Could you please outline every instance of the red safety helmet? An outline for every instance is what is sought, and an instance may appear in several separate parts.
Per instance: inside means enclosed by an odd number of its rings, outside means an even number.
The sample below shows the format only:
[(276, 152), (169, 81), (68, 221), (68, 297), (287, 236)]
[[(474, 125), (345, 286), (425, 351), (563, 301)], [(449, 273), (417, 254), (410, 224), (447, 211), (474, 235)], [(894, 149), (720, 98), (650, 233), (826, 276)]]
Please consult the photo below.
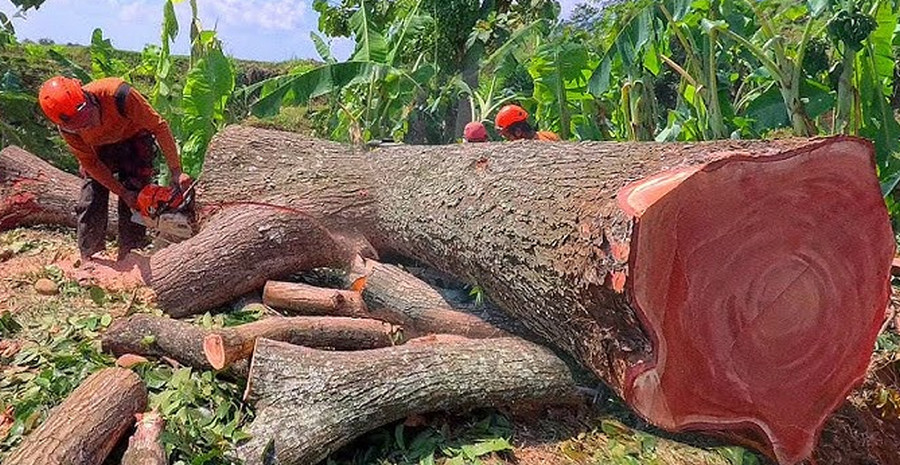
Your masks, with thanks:
[(86, 103), (86, 97), (79, 80), (62, 76), (56, 76), (46, 81), (41, 87), (39, 93), (39, 102), (42, 109), (46, 116), (55, 124), (59, 125), (72, 118), (83, 108)]
[(464, 139), (468, 142), (484, 142), (488, 140), (488, 136), (485, 126), (480, 122), (474, 121), (467, 124), (464, 129)]
[(506, 105), (498, 111), (495, 121), (495, 125), (498, 130), (504, 130), (516, 123), (527, 120), (528, 114), (523, 108), (517, 105)]

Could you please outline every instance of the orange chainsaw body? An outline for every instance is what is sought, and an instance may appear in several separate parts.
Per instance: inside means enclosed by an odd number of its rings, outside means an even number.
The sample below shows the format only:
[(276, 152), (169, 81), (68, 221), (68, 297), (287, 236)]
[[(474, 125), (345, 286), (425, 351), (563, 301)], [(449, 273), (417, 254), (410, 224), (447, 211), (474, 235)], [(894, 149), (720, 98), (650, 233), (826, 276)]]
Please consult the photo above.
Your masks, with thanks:
[(171, 187), (149, 184), (140, 190), (137, 196), (137, 210), (132, 217), (132, 221), (146, 226), (170, 242), (177, 242), (193, 236), (196, 232), (196, 226), (193, 208), (193, 185), (184, 190)]

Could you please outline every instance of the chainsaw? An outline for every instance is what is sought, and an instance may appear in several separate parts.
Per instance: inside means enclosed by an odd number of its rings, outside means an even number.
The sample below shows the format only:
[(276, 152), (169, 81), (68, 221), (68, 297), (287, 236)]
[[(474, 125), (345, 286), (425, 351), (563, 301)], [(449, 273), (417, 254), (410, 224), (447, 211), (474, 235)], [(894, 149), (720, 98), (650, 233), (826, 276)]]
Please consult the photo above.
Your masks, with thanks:
[(197, 228), (194, 208), (194, 199), (196, 180), (190, 186), (184, 189), (177, 185), (173, 187), (166, 187), (154, 184), (149, 184), (140, 190), (137, 197), (137, 210), (133, 212), (131, 220), (135, 223), (143, 225), (166, 241), (177, 242), (190, 238), (197, 232)]

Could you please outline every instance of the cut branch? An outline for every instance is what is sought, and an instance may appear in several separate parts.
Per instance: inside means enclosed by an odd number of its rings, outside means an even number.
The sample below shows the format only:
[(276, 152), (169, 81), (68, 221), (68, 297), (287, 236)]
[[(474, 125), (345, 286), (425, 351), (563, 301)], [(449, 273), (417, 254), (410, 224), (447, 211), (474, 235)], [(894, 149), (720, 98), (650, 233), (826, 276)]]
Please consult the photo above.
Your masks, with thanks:
[(509, 336), (506, 332), (474, 315), (454, 309), (436, 290), (420, 279), (394, 265), (384, 264), (369, 259), (358, 259), (354, 264), (353, 272), (347, 275), (351, 280), (363, 279), (364, 285), (362, 294), (371, 313), (370, 318), (380, 319), (401, 325), (410, 337), (432, 334), (454, 334), (472, 338), (487, 338)]
[[(203, 350), (203, 342), (209, 331), (189, 323), (169, 318), (142, 314), (138, 314), (125, 319), (115, 321), (101, 338), (103, 350), (118, 357), (128, 353), (159, 358), (168, 357), (184, 365), (200, 370), (214, 370), (213, 366), (208, 362)], [(246, 375), (247, 365), (232, 367), (235, 377), (241, 378)]]
[(205, 338), (203, 344), (204, 351), (209, 362), (214, 369), (222, 369), (237, 361), (249, 358), (257, 338), (265, 338), (310, 347), (339, 350), (354, 350), (379, 348), (393, 345), (395, 337), (399, 337), (398, 328), (379, 321), (363, 319), (334, 317), (292, 317), (290, 318), (270, 318), (255, 322), (211, 332)]
[(158, 412), (153, 411), (136, 415), (135, 433), (129, 438), (128, 447), (121, 460), (121, 465), (167, 465), (167, 461), (165, 449), (161, 441), (160, 435), (164, 428), (165, 422)]
[(564, 402), (577, 399), (578, 394), (568, 367), (549, 350), (517, 338), (471, 340), (459, 337), (437, 338), (433, 340), (389, 348), (354, 352), (325, 352), (262, 339), (257, 340), (247, 390), (247, 397), (256, 407), (256, 418), (249, 428), (252, 439), (238, 447), (237, 454), (247, 465), (262, 464), (264, 451), (274, 454), (276, 463), (295, 465), (316, 463), (364, 432), (410, 415), (439, 410), (454, 410), (501, 405), (524, 401)]
[(303, 315), (317, 315), (340, 316), (364, 318), (369, 316), (364, 301), (358, 292), (324, 288), (304, 284), (274, 281), (268, 281), (265, 286), (263, 293), (263, 302), (270, 307)]
[(121, 368), (107, 368), (91, 375), (58, 406), (53, 409), (46, 421), (30, 434), (4, 461), (4, 465), (70, 465), (74, 464), (101, 465), (118, 442), (132, 426), (136, 414), (145, 410), (147, 402), (147, 391), (139, 377), (129, 370)]
[[(213, 307), (224, 304), (236, 297), (258, 289), (270, 279), (281, 277), (299, 270), (328, 266), (340, 268), (348, 265), (352, 257), (365, 252), (358, 243), (327, 231), (315, 220), (295, 210), (254, 204), (250, 205), (234, 205), (215, 215), (199, 234), (187, 241), (172, 245), (153, 255), (151, 259), (152, 287), (157, 293), (159, 306), (171, 316), (180, 317), (203, 312)], [(208, 276), (212, 280), (201, 284), (196, 279), (206, 280)]]

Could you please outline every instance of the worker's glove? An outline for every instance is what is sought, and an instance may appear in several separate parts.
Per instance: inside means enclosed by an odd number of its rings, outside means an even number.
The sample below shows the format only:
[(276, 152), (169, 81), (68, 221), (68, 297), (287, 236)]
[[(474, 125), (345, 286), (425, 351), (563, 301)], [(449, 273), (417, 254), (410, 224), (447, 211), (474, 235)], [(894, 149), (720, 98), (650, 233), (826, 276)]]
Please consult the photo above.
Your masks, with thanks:
[(172, 170), (170, 181), (170, 187), (172, 187), (174, 191), (179, 193), (183, 190), (187, 189), (191, 184), (192, 180), (190, 176), (183, 172), (179, 170)]
[(182, 190), (188, 189), (193, 181), (191, 177), (185, 173), (181, 172), (178, 176), (176, 180), (174, 180), (176, 185)]

